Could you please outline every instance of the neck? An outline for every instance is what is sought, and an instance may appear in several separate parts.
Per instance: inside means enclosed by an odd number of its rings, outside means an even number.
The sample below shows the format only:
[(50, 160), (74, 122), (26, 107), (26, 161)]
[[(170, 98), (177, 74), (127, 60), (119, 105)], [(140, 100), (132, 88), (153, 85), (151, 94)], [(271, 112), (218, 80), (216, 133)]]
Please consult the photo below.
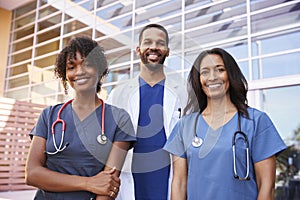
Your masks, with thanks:
[(164, 79), (165, 79), (165, 75), (164, 72), (163, 67), (160, 68), (156, 70), (152, 71), (147, 68), (147, 67), (142, 65), (141, 67), (140, 76), (145, 82), (151, 86), (152, 86)]
[(73, 107), (76, 107), (82, 109), (93, 109), (101, 105), (101, 102), (97, 94), (89, 95), (82, 95), (77, 94), (73, 101)]
[(234, 113), (238, 110), (237, 109), (233, 103), (231, 101), (229, 96), (228, 95), (224, 98), (220, 99), (213, 99), (209, 98), (207, 104), (207, 106), (203, 112), (203, 115), (209, 115), (220, 116), (229, 113)]

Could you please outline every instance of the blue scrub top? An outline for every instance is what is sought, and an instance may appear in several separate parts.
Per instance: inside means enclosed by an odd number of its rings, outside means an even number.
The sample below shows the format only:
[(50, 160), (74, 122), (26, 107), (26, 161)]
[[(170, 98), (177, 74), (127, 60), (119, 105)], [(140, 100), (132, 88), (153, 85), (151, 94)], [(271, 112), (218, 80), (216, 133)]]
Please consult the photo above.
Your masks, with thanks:
[[(254, 165), (253, 164), (268, 158), (286, 149), (286, 146), (280, 136), (270, 119), (266, 114), (253, 108), (248, 108), (249, 115), (250, 119), (241, 116), (241, 129), (247, 136), (249, 141), (250, 163), (250, 181), (242, 181), (234, 178), (233, 165), (232, 140), (233, 135), (238, 129), (238, 113), (228, 123), (216, 130), (211, 129), (200, 114), (197, 124), (197, 129), (196, 134), (204, 140), (203, 144), (198, 148), (191, 145), (194, 134), (194, 125), (187, 127), (185, 125), (195, 120), (196, 113), (183, 117), (175, 126), (164, 148), (167, 151), (177, 156), (187, 159), (188, 165), (188, 174), (187, 197), (188, 200), (207, 199), (221, 200), (228, 199), (243, 199), (252, 200), (257, 199), (258, 192), (255, 177)], [(239, 135), (236, 140), (236, 160), (237, 172), (240, 177), (244, 177), (246, 170), (246, 164), (245, 143), (243, 138)], [(210, 146), (206, 146), (205, 143), (210, 143)], [(211, 137), (215, 138), (213, 143)]]
[[(96, 139), (101, 132), (102, 110), (102, 106), (99, 107), (92, 113), (82, 121), (79, 120), (72, 108), (71, 104), (68, 104), (61, 113), (61, 118), (66, 122), (66, 128), (64, 138), (64, 144), (69, 143), (69, 144), (65, 150), (54, 155), (47, 155), (46, 167), (51, 170), (66, 174), (69, 174), (88, 177), (93, 176), (103, 170), (113, 143), (115, 141), (135, 141), (134, 130), (129, 115), (125, 110), (117, 108), (108, 104), (105, 104), (105, 134), (108, 139), (107, 143), (104, 145), (99, 144)], [(39, 136), (46, 139), (46, 151), (53, 152), (55, 151), (51, 130), (51, 126), (56, 119), (58, 112), (62, 105), (61, 103), (59, 105), (47, 107), (41, 114), (36, 125), (30, 134), (34, 136)], [(87, 191), (67, 192), (51, 192), (42, 190), (38, 190), (35, 199), (50, 199), (81, 200), (95, 198), (95, 195)], [(55, 138), (57, 146), (59, 146), (61, 139), (62, 129), (61, 122), (55, 126)]]
[(137, 135), (137, 141), (134, 148), (132, 167), (135, 191), (135, 200), (166, 200), (168, 193), (168, 187), (170, 164), (170, 157), (168, 153), (162, 149), (165, 144), (166, 140), (163, 117), (163, 108), (164, 80), (156, 84), (152, 87), (141, 78), (139, 79), (140, 87), (140, 108)]

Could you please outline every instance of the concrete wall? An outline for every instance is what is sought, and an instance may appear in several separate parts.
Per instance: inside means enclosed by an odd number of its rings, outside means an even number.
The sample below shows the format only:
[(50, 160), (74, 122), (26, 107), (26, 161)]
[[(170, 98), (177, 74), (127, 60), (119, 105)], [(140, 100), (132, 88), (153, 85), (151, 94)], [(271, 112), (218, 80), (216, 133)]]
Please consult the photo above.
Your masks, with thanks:
[(0, 97), (3, 97), (4, 92), (5, 74), (7, 62), (8, 55), (8, 51), (10, 34), (10, 29), (12, 12), (4, 9), (0, 8), (0, 46), (1, 44), (0, 53)]

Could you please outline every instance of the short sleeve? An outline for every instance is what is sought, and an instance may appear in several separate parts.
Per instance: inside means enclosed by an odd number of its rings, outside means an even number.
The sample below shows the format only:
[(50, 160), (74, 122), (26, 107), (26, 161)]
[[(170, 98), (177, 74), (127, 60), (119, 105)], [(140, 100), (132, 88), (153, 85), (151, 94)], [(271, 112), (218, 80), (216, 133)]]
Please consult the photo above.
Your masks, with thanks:
[(262, 113), (262, 114), (258, 116), (253, 116), (257, 119), (254, 119), (256, 124), (255, 125), (255, 133), (252, 150), (252, 155), (254, 163), (261, 161), (279, 153), (287, 148), (284, 142), (275, 127), (271, 120), (267, 115), (266, 113)]
[(129, 114), (123, 109), (115, 108), (114, 114), (116, 112), (118, 112), (118, 117), (116, 122), (117, 124), (117, 129), (115, 135), (115, 141), (130, 141), (135, 142), (136, 140), (136, 139), (132, 122), (131, 121)]
[(30, 132), (30, 134), (29, 132), (30, 137), (37, 136), (43, 137), (43, 138), (47, 139), (48, 127), (48, 121), (50, 114), (49, 114), (51, 107), (46, 107), (41, 113), (39, 117), (37, 122)]
[(183, 128), (183, 123), (181, 118), (176, 124), (173, 129), (163, 149), (174, 155), (179, 156), (177, 157), (187, 158), (186, 151), (186, 150), (182, 136)]

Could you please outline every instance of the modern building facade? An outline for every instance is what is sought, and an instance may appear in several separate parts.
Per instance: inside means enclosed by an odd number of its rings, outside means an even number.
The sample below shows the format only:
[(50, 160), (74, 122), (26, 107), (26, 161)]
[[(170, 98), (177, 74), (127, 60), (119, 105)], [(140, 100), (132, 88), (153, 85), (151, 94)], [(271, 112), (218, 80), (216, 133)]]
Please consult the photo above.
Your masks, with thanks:
[(104, 99), (119, 81), (133, 78), (139, 72), (139, 60), (135, 53), (139, 31), (144, 25), (151, 23), (158, 23), (164, 25), (170, 33), (170, 44), (171, 54), (166, 61), (166, 66), (171, 69), (171, 73), (178, 74), (185, 80), (195, 58), (202, 50), (217, 47), (223, 48), (230, 52), (237, 60), (249, 84), (249, 105), (267, 112), (275, 123), (282, 136), (286, 139), (290, 138), (300, 124), (300, 41), (300, 0), (164, 0), (36, 0), (15, 9), (11, 12), (8, 55), (3, 85), (3, 96), (10, 98), (49, 105), (64, 101), (72, 96), (72, 91), (66, 97), (59, 80), (54, 77), (53, 71), (56, 55), (73, 36), (86, 35), (91, 37), (97, 41), (104, 47), (109, 64), (110, 72), (105, 81), (101, 94)]

